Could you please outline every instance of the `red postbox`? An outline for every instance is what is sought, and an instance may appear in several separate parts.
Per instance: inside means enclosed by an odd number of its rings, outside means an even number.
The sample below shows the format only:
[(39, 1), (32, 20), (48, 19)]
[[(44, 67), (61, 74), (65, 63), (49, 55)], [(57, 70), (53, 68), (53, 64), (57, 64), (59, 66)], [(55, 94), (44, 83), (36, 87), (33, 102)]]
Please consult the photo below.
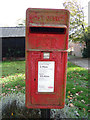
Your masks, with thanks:
[(64, 107), (65, 101), (66, 81), (67, 58), (68, 41), (69, 31), (69, 18), (70, 14), (68, 10), (62, 9), (44, 9), (29, 8), (26, 12), (26, 106), (29, 108), (39, 108), (60, 109)]

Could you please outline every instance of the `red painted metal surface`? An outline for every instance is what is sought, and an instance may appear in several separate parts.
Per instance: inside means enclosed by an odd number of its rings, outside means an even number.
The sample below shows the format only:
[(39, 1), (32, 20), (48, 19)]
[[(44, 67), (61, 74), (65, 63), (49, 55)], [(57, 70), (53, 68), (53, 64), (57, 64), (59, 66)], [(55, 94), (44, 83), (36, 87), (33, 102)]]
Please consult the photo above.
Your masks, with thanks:
[[(39, 9), (29, 8), (26, 13), (26, 106), (29, 108), (49, 108), (60, 109), (64, 107), (65, 101), (66, 82), (66, 78), (67, 60), (67, 54), (68, 44), (69, 24), (69, 11), (64, 9)], [(38, 62), (42, 62), (40, 61), (47, 62), (45, 61), (49, 62), (53, 61), (55, 63), (54, 70), (54, 91), (52, 92), (38, 92), (38, 68)], [(44, 52), (48, 52), (50, 55), (50, 57), (46, 59), (43, 56)], [(50, 86), (49, 89), (52, 89), (52, 86)]]

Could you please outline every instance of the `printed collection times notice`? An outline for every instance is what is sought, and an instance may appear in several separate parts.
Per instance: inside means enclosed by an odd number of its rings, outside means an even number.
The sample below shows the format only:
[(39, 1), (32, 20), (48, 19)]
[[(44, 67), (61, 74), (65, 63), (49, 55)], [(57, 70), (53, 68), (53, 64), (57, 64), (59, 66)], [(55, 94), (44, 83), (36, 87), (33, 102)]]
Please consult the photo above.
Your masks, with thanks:
[(54, 92), (54, 77), (55, 63), (54, 61), (39, 61), (38, 64), (38, 92)]

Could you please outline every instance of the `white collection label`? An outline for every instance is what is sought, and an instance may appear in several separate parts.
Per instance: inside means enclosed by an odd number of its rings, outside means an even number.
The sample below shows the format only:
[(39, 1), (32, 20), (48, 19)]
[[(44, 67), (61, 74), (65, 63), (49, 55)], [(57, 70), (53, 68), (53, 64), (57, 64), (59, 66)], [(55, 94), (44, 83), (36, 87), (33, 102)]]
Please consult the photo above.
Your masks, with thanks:
[(54, 74), (55, 62), (53, 61), (39, 61), (38, 64), (38, 92), (54, 92)]

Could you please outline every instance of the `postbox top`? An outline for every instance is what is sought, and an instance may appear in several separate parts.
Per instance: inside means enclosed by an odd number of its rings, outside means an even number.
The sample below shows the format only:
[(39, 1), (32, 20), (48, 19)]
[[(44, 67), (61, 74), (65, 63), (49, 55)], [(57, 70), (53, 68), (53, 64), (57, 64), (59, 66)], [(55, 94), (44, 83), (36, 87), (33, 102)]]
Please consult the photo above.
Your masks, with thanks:
[(66, 9), (49, 9), (35, 8), (28, 8), (26, 13), (27, 15), (27, 19), (26, 17), (27, 21), (27, 25), (33, 27), (33, 26), (36, 27), (34, 26), (41, 27), (41, 26), (44, 27), (44, 26), (47, 27), (45, 26), (50, 27), (62, 27), (66, 28), (69, 27), (69, 20), (70, 12)]

